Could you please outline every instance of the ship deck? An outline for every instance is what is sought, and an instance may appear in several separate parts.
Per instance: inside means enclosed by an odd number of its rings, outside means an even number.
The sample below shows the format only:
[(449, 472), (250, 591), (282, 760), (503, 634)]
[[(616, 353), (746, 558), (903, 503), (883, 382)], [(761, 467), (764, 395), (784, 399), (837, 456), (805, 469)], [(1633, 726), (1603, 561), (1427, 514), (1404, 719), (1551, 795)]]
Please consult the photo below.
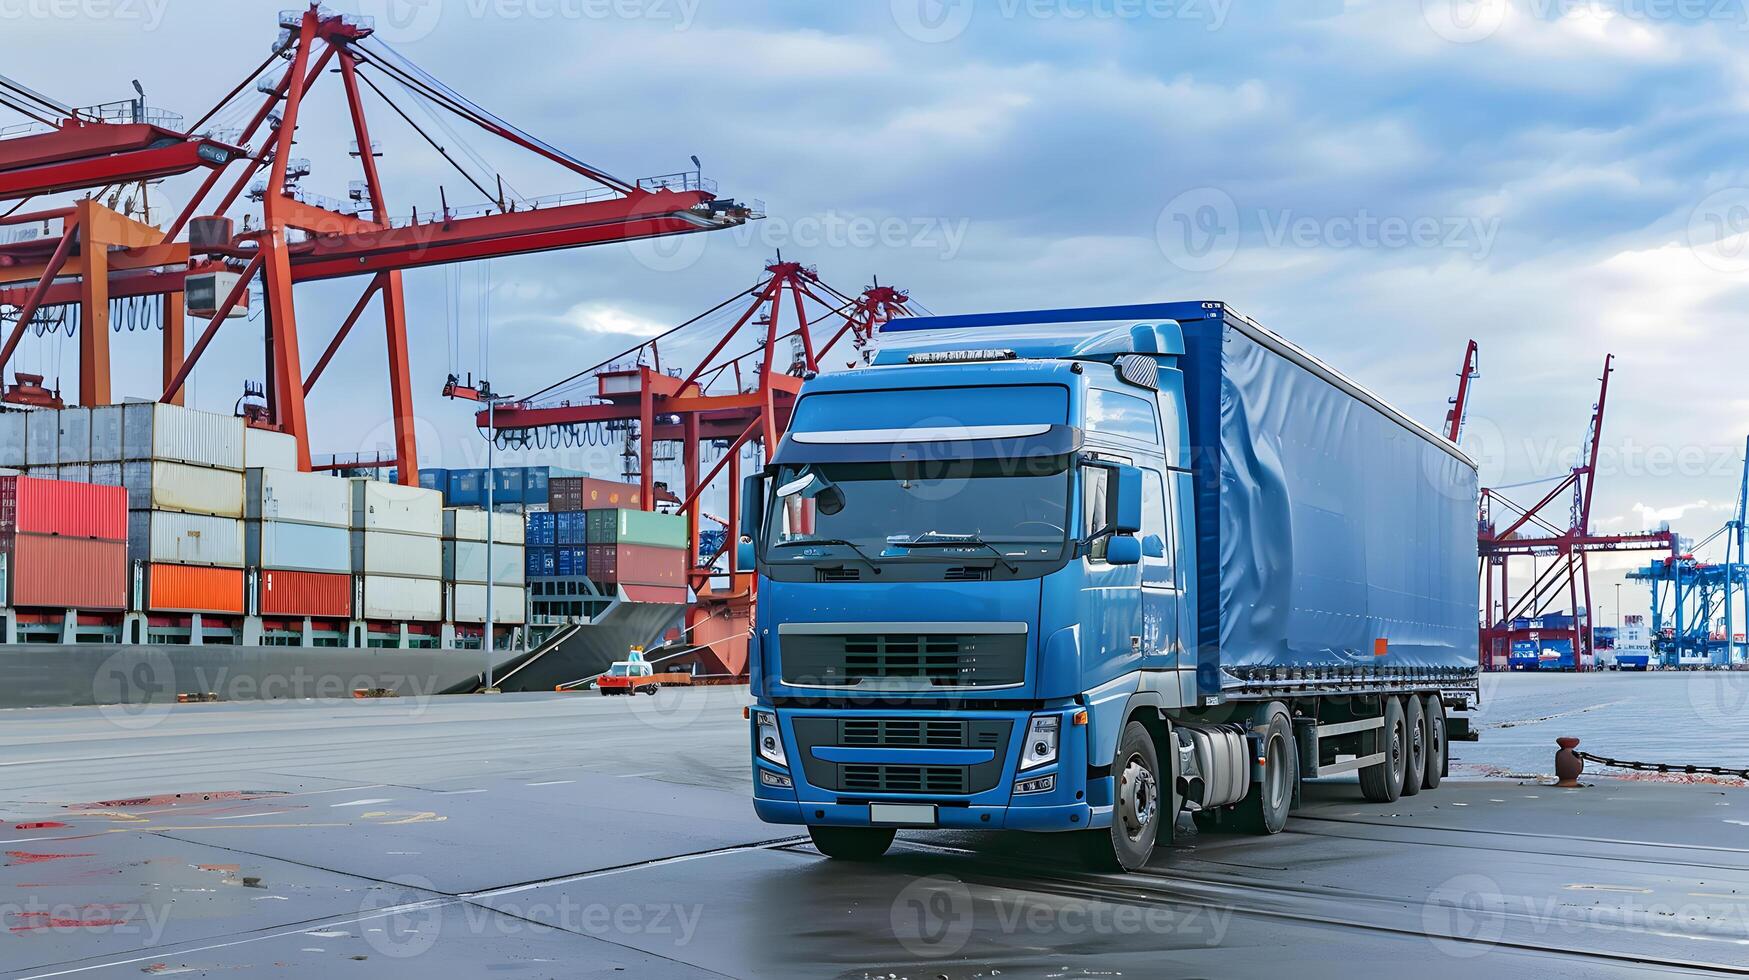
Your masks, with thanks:
[(1391, 806), (1361, 803), (1353, 783), (1314, 784), (1286, 833), (1267, 839), (1195, 833), (1189, 822), (1143, 873), (1121, 878), (1076, 871), (1061, 838), (906, 833), (885, 862), (855, 866), (821, 859), (794, 828), (761, 825), (750, 812), (741, 688), (706, 688), (629, 699), (553, 694), (0, 711), (0, 975), (15, 977), (222, 975), (469, 977), (874, 977), (1253, 976), (1578, 977), (1749, 973), (1749, 791), (1599, 779), (1583, 790), (1560, 790), (1529, 780), (1459, 780)]

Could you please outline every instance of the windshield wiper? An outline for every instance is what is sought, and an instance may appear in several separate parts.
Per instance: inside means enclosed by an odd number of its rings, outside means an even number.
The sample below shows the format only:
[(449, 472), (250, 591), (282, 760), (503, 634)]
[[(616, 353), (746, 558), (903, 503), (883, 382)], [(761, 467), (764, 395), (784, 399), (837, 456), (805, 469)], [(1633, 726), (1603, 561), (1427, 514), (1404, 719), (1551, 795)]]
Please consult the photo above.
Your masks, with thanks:
[(798, 547), (813, 545), (844, 546), (852, 550), (862, 562), (878, 572), (877, 562), (853, 542), (840, 538), (812, 538), (808, 539), (798, 539), (778, 542), (770, 546), (772, 549)]
[(921, 538), (907, 542), (897, 542), (896, 546), (908, 549), (919, 548), (982, 548), (988, 551), (1009, 570), (1011, 574), (1018, 574), (1021, 569), (997, 548), (975, 535), (961, 535), (951, 537)]

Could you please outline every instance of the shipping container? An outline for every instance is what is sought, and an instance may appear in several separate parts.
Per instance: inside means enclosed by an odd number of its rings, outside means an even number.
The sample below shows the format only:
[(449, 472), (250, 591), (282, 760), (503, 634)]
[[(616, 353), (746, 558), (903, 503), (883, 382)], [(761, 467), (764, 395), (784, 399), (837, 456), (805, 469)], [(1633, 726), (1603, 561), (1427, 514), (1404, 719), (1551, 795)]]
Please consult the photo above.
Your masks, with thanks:
[(562, 577), (579, 577), (587, 575), (587, 546), (561, 546), (554, 549), (556, 575)]
[(26, 412), (4, 409), (0, 409), (0, 468), (18, 468), (27, 465), (28, 458), (27, 449), (28, 417)]
[(0, 536), (16, 532), (125, 542), (128, 538), (126, 495), (121, 489), (80, 483), (66, 483), (23, 476), (0, 477)]
[(592, 511), (587, 531), (589, 544), (634, 544), (683, 549), (688, 543), (688, 525), (685, 515), (673, 515), (634, 510)]
[(580, 545), (588, 543), (587, 534), (588, 511), (563, 511), (554, 515), (554, 543), (562, 545)]
[(118, 611), (126, 608), (129, 567), (126, 541), (21, 533), (0, 535), (0, 550), (7, 558), (7, 594), (0, 594), (13, 607)]
[(135, 560), (178, 564), (241, 567), (245, 564), (243, 522), (239, 519), (165, 511), (129, 511), (129, 557)]
[(351, 569), (355, 574), (386, 575), (440, 579), (442, 575), (442, 539), (434, 536), (409, 534), (389, 531), (372, 531), (352, 530), (351, 535)]
[(545, 512), (527, 514), (525, 543), (532, 546), (550, 546), (556, 543), (555, 535), (557, 515)]
[[(468, 508), (451, 508), (444, 511), (443, 536), (452, 540), (486, 541), (486, 511)], [(526, 539), (525, 520), (520, 514), (493, 513), (492, 523), (492, 537), (494, 541), (512, 545), (523, 545)]]
[(550, 546), (532, 546), (525, 549), (525, 578), (553, 577), (557, 575), (555, 549)]
[(441, 468), (421, 467), (418, 473), (418, 485), (422, 488), (435, 491), (447, 495), (449, 470)]
[(345, 528), (350, 526), (352, 513), (352, 489), (349, 481), (327, 475), (272, 468), (247, 470), (245, 485), (245, 517), (255, 520), (280, 520)]
[(352, 575), (276, 569), (267, 569), (258, 573), (257, 612), (263, 616), (304, 616), (334, 618), (350, 618), (353, 593)]
[(498, 467), (493, 470), (493, 500), (495, 504), (512, 503), (524, 503), (525, 467)]
[(54, 467), (41, 467), (42, 472), (53, 471), (53, 479), (64, 482), (86, 484), (92, 482), (92, 466), (88, 463), (64, 463)]
[(356, 614), (359, 619), (414, 622), (439, 622), (443, 615), (443, 584), (439, 578), (425, 579), (378, 575), (365, 575), (361, 581), (362, 600)]
[(122, 464), (123, 483), (128, 492), (128, 505), (131, 510), (156, 510), (208, 515), (238, 519), (244, 516), (244, 477), (242, 472), (168, 461), (135, 461)]
[(123, 459), (148, 461), (163, 460), (241, 471), (244, 467), (244, 422), (239, 418), (198, 411), (175, 405), (155, 402), (131, 402), (123, 405)]
[(523, 492), (521, 498), (524, 504), (545, 506), (547, 502), (550, 468), (545, 466), (532, 466), (524, 468)]
[(90, 483), (103, 486), (120, 488), (124, 486), (123, 474), (124, 470), (124, 464), (120, 462), (97, 462), (90, 465), (91, 472)]
[(352, 569), (351, 533), (347, 528), (285, 521), (247, 521), (245, 527), (246, 563), (254, 568), (333, 573), (350, 573)]
[(244, 610), (244, 571), (239, 568), (225, 568), (191, 565), (152, 563), (145, 566), (146, 604), (149, 611), (241, 614)]
[(479, 469), (450, 469), (448, 473), (445, 500), (449, 506), (484, 506), (484, 471)]
[[(485, 620), (486, 586), (482, 584), (458, 583), (448, 587), (451, 597), (450, 620), (458, 623), (483, 624)], [(526, 621), (526, 593), (523, 588), (503, 585), (493, 586), (493, 622), (500, 624), (520, 624)]]
[[(446, 581), (482, 584), (486, 582), (487, 548), (485, 541), (445, 540), (443, 544), (443, 576)], [(525, 564), (524, 547), (520, 545), (493, 544), (491, 558), (494, 582), (501, 585), (520, 585), (524, 582)]]
[(90, 461), (94, 463), (120, 463), (123, 459), (124, 406), (117, 405), (94, 407), (91, 411), (90, 446)]
[(356, 530), (389, 531), (407, 534), (440, 535), (443, 527), (443, 496), (431, 490), (357, 478), (349, 480), (352, 492), (352, 510), (351, 527)]
[(687, 564), (685, 550), (638, 544), (619, 544), (615, 545), (590, 545), (587, 549), (587, 576), (602, 584), (622, 584), (676, 586), (685, 584)]
[(56, 414), (58, 426), (56, 461), (62, 464), (88, 464), (91, 459), (91, 409), (87, 407), (62, 408)]
[(286, 433), (246, 425), (244, 429), (244, 468), (269, 468), (295, 471), (299, 469), (297, 438)]
[(556, 511), (573, 511), (610, 508), (638, 508), (642, 506), (640, 487), (634, 484), (620, 483), (586, 477), (567, 477), (549, 476), (547, 498), (550, 509)]
[(38, 409), (27, 413), (27, 428), (25, 465), (33, 467), (58, 465), (58, 454), (59, 426), (57, 412), (51, 409)]

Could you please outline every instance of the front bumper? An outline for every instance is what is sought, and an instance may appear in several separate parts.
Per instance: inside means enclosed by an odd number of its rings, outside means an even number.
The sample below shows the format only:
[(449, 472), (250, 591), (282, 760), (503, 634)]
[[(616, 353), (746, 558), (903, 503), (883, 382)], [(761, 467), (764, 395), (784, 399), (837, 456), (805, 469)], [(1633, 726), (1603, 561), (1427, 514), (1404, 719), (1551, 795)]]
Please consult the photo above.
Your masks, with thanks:
[[(786, 789), (768, 785), (756, 774), (754, 780), (754, 807), (759, 817), (769, 823), (853, 827), (875, 826), (869, 803), (933, 804), (936, 828), (1058, 832), (1110, 826), (1111, 779), (1090, 775), (1087, 766), (1087, 728), (1069, 722), (1077, 706), (1063, 706), (1057, 761), (1016, 773), (1031, 712), (967, 710), (870, 710), (783, 708), (755, 708), (775, 712), (788, 766), (778, 766), (753, 752), (756, 770), (788, 776), (794, 784)], [(844, 746), (798, 744), (794, 723), (798, 718), (852, 720), (881, 718), (974, 720), (997, 719), (1011, 722), (1007, 744), (999, 748), (1000, 775), (992, 789), (964, 794), (862, 792), (810, 784), (802, 752), (811, 752), (815, 760), (844, 757)], [(927, 763), (933, 750), (912, 745), (874, 746), (855, 746), (857, 758), (873, 763), (912, 764)], [(1056, 778), (1052, 790), (1016, 795), (1012, 790), (1018, 779), (1034, 780), (1048, 775)], [(954, 749), (940, 752), (943, 759), (955, 759)], [(756, 738), (756, 722), (750, 722), (749, 740)], [(904, 825), (916, 829), (928, 829), (922, 825)]]

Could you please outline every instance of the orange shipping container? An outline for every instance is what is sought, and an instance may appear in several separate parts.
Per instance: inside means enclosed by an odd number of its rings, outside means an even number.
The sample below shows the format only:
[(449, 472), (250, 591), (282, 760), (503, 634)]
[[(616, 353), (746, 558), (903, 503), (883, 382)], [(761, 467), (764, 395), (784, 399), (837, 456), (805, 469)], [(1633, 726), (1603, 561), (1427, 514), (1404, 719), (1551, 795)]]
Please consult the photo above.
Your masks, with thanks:
[(149, 610), (165, 612), (243, 613), (244, 573), (242, 569), (155, 563), (147, 567), (147, 605)]
[(259, 613), (264, 616), (303, 616), (337, 618), (348, 618), (351, 612), (352, 577), (348, 574), (277, 570), (262, 570), (259, 576)]
[(96, 610), (120, 610), (126, 608), (128, 565), (126, 541), (108, 541), (34, 534), (17, 534), (8, 539), (9, 568), (10, 602), (15, 607)]

